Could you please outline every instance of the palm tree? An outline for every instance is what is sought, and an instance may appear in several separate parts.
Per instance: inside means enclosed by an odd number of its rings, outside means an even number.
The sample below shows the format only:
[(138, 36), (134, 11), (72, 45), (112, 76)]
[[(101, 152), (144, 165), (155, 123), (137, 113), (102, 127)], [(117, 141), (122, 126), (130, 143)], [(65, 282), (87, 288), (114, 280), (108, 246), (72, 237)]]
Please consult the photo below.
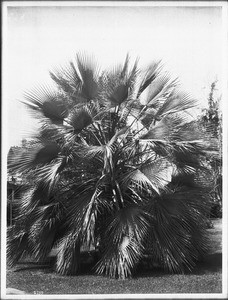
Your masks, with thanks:
[(211, 149), (210, 141), (189, 116), (189, 111), (196, 106), (196, 101), (179, 89), (177, 80), (173, 80), (163, 71), (161, 62), (154, 62), (144, 71), (139, 69), (137, 60), (132, 65), (128, 54), (123, 65), (109, 70), (102, 70), (93, 58), (79, 54), (66, 66), (53, 70), (50, 75), (56, 85), (52, 87), (42, 86), (25, 93), (25, 103), (34, 117), (39, 119), (40, 127), (29, 148), (18, 152), (10, 162), (10, 167), (24, 174), (28, 174), (33, 183), (30, 190), (26, 192), (21, 200), (18, 217), (14, 225), (9, 229), (8, 248), (9, 262), (14, 264), (25, 255), (29, 254), (38, 260), (46, 259), (53, 248), (57, 249), (56, 270), (59, 274), (70, 275), (78, 274), (80, 267), (80, 254), (83, 247), (99, 249), (100, 257), (95, 269), (98, 274), (104, 274), (116, 278), (125, 278), (131, 276), (140, 262), (146, 258), (150, 261), (155, 262), (169, 272), (183, 272), (194, 267), (196, 262), (206, 252), (205, 219), (208, 202), (204, 158)]

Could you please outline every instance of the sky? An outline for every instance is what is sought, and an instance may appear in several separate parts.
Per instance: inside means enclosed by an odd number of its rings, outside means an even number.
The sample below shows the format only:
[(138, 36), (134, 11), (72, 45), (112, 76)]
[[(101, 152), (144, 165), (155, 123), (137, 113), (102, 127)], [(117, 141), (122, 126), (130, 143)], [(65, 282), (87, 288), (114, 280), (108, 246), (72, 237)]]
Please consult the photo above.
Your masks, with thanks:
[(63, 2), (54, 2), (49, 6), (36, 6), (36, 2), (32, 2), (32, 6), (26, 6), (26, 2), (17, 6), (13, 3), (8, 6), (5, 17), (3, 41), (5, 47), (3, 52), (5, 85), (4, 90), (5, 142), (8, 147), (19, 144), (22, 138), (28, 136), (31, 129), (36, 127), (35, 121), (28, 117), (26, 110), (19, 100), (23, 100), (23, 92), (31, 89), (38, 84), (50, 82), (49, 71), (58, 66), (62, 65), (73, 58), (77, 52), (84, 51), (95, 56), (102, 67), (109, 67), (124, 61), (125, 55), (129, 52), (132, 58), (140, 57), (139, 65), (144, 67), (156, 59), (162, 59), (166, 69), (174, 78), (178, 76), (183, 90), (190, 93), (199, 100), (201, 107), (206, 105), (211, 83), (218, 78), (218, 95), (220, 91), (220, 87), (222, 72), (222, 45), (223, 41), (222, 30), (222, 9), (218, 6), (169, 6), (154, 6), (142, 3), (135, 6), (134, 2), (129, 2), (124, 6), (119, 6), (118, 2), (110, 2), (108, 6), (97, 6), (93, 4), (80, 6), (72, 2), (75, 6), (64, 6)]

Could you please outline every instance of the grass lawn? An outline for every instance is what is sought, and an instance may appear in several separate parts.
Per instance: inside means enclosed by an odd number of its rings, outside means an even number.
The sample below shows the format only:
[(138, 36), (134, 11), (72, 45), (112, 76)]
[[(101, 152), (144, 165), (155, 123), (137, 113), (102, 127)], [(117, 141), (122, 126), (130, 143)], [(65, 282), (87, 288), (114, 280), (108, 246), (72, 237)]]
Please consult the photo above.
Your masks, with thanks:
[(221, 245), (222, 235), (221, 220), (213, 220), (214, 228), (208, 230), (211, 240), (211, 245), (209, 254), (202, 263), (198, 264), (192, 273), (183, 275), (172, 275), (156, 270), (139, 274), (138, 276), (124, 281), (120, 280), (110, 279), (102, 276), (92, 275), (85, 272), (79, 276), (70, 276), (66, 277), (53, 273), (50, 269), (34, 264), (21, 264), (14, 268), (7, 271), (7, 287), (16, 288), (24, 291), (29, 294), (121, 294), (125, 293), (130, 294), (141, 294), (145, 293), (149, 294), (164, 293), (222, 293), (222, 260)]

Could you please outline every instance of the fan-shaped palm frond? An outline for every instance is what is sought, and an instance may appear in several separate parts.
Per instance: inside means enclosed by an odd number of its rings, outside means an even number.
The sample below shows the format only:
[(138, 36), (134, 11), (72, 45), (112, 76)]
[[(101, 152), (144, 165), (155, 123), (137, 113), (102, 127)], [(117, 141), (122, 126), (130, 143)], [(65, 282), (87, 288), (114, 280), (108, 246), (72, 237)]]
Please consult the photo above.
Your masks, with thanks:
[(152, 190), (159, 194), (160, 194), (161, 190), (164, 190), (168, 184), (171, 180), (173, 171), (173, 166), (167, 161), (163, 159), (152, 161), (149, 160), (143, 163), (137, 168), (133, 167), (125, 174), (121, 178), (121, 183), (123, 188), (127, 188), (132, 185), (135, 187), (136, 191), (144, 189), (150, 194)]
[(44, 181), (40, 181), (38, 184), (31, 189), (27, 191), (24, 193), (22, 199), (21, 197), (20, 213), (18, 217), (18, 218), (22, 217), (22, 218), (26, 215), (30, 215), (33, 213), (34, 209), (40, 205), (44, 205), (48, 203), (49, 201), (47, 200), (51, 197), (50, 196), (49, 192), (45, 185), (45, 183)]
[[(63, 91), (64, 92), (69, 93), (70, 91), (71, 95), (74, 95), (74, 88), (71, 84), (70, 80), (66, 78), (63, 74), (60, 74), (63, 72), (63, 68), (61, 71), (56, 69), (49, 73), (51, 77), (55, 82)], [(78, 82), (77, 87), (79, 86), (80, 82)]]
[(45, 260), (48, 256), (51, 251), (54, 244), (55, 240), (56, 233), (60, 224), (61, 218), (61, 209), (59, 203), (53, 203), (45, 205), (38, 206), (34, 212), (34, 219), (32, 224), (30, 224), (30, 236), (31, 252), (35, 259), (39, 261)]
[(156, 191), (159, 191), (159, 189), (164, 189), (171, 180), (172, 179), (173, 167), (169, 162), (162, 159), (160, 160), (157, 160), (153, 162), (147, 163), (149, 164), (144, 164), (140, 169), (147, 178), (152, 182), (155, 187), (156, 185)]
[(125, 78), (128, 73), (129, 69), (130, 55), (128, 54), (127, 53), (125, 61), (122, 68), (122, 65), (121, 68), (122, 69), (120, 77)]
[(169, 123), (167, 119), (163, 118), (161, 121), (157, 122), (154, 126), (152, 125), (150, 129), (144, 134), (139, 138), (142, 139), (147, 139), (155, 141), (168, 141), (171, 135), (174, 130), (170, 125), (173, 125)]
[(128, 54), (123, 67), (119, 66), (116, 67), (111, 71), (107, 73), (103, 82), (103, 86), (105, 90), (106, 98), (106, 104), (107, 102), (107, 98), (109, 103), (113, 106), (117, 106), (123, 104), (127, 105), (127, 102), (134, 100), (136, 96), (136, 85), (139, 72), (137, 67), (138, 61), (137, 59), (132, 67), (130, 67), (129, 61), (130, 58)]
[(186, 122), (184, 118), (180, 118), (177, 116), (172, 117), (168, 116), (163, 117), (160, 121), (155, 123), (151, 125), (148, 131), (139, 138), (152, 141), (173, 142), (180, 142), (189, 143), (196, 142), (200, 143), (204, 136), (206, 139), (205, 133), (198, 126), (195, 121)]
[(87, 101), (95, 99), (98, 95), (99, 91), (99, 76), (100, 70), (97, 64), (94, 59), (93, 57), (89, 58), (89, 57), (82, 54), (77, 54), (76, 59), (78, 70), (79, 70), (82, 82), (81, 92), (83, 96), (87, 99)]
[(57, 92), (53, 91), (50, 87), (42, 86), (41, 87), (37, 87), (37, 88), (30, 92), (25, 92), (25, 97), (26, 101), (24, 102), (27, 106), (28, 107), (34, 111), (41, 113), (41, 115), (37, 114), (35, 115), (39, 117), (43, 115), (44, 116), (48, 118), (54, 123), (58, 124), (62, 124), (64, 119), (67, 115), (68, 114), (68, 110), (64, 96)]
[(196, 106), (196, 100), (186, 93), (179, 91), (173, 90), (170, 96), (166, 100), (163, 104), (158, 110), (156, 114), (156, 117), (160, 116), (158, 117), (164, 116), (171, 113), (175, 113), (180, 111), (182, 112), (185, 110), (187, 110)]
[(46, 145), (36, 144), (31, 148), (27, 151), (23, 149), (18, 149), (17, 153), (16, 154), (11, 160), (9, 163), (10, 168), (15, 169), (16, 169), (21, 172), (22, 172), (28, 169), (31, 169), (37, 166), (37, 165), (41, 165), (49, 163), (56, 158), (57, 158), (60, 151), (60, 148), (57, 143), (51, 142), (53, 143), (46, 143)]
[(73, 111), (71, 115), (69, 117), (69, 123), (74, 129), (74, 131), (76, 134), (79, 133), (85, 128), (93, 122), (93, 120), (88, 110), (87, 110), (83, 108), (78, 110)]
[(57, 182), (60, 176), (60, 172), (62, 172), (67, 165), (67, 157), (59, 157), (56, 161), (48, 165), (49, 166), (46, 165), (35, 170), (35, 175), (36, 173), (37, 178), (41, 178), (45, 183), (48, 186), (49, 190), (53, 190), (54, 186)]
[(171, 88), (173, 89), (173, 82), (170, 82), (170, 77), (167, 75), (163, 75), (165, 76), (162, 76), (155, 78), (153, 82), (148, 88), (148, 93), (146, 98), (144, 101), (146, 105), (153, 108), (153, 107), (157, 107), (158, 105), (162, 100), (162, 102), (167, 98), (164, 98)]
[(156, 61), (158, 62), (153, 62), (147, 69), (144, 73), (143, 78), (139, 87), (138, 94), (137, 96), (139, 97), (142, 92), (156, 79), (160, 72), (162, 65), (161, 66), (161, 61)]
[(66, 275), (73, 275), (77, 274), (80, 268), (80, 240), (78, 236), (77, 231), (75, 234), (72, 230), (64, 237), (59, 241), (57, 249), (57, 254), (56, 269), (58, 273)]
[(7, 248), (8, 260), (9, 265), (15, 265), (20, 259), (23, 255), (29, 254), (30, 250), (29, 241), (29, 233), (27, 230), (27, 228), (21, 229), (19, 226), (15, 225), (8, 230)]
[(26, 254), (31, 255), (37, 260), (46, 259), (52, 247), (54, 241), (55, 233), (57, 229), (56, 225), (58, 225), (61, 210), (57, 209), (58, 202), (53, 203), (51, 199), (53, 197), (47, 189), (44, 182), (40, 182), (35, 188), (25, 193), (21, 201), (21, 204), (19, 210), (19, 215), (15, 221), (15, 226), (10, 231), (10, 235), (12, 235), (8, 242), (8, 250), (11, 255), (12, 263), (14, 263), (14, 259), (19, 260)]
[(51, 72), (50, 73), (51, 78), (56, 82), (57, 86), (63, 90), (70, 98), (75, 100), (77, 97), (79, 93), (77, 92), (81, 89), (82, 80), (73, 62), (70, 62), (63, 67), (57, 68)]
[(148, 226), (147, 213), (138, 207), (134, 206), (130, 206), (120, 210), (112, 217), (108, 221), (106, 225), (103, 230), (104, 238), (103, 236), (104, 245), (103, 254), (101, 259), (96, 268), (97, 272), (100, 274), (105, 273), (105, 274), (115, 278), (116, 277), (124, 279), (130, 275), (142, 255), (143, 251), (142, 242), (147, 232)]
[(118, 105), (120, 104), (127, 99), (128, 95), (128, 84), (126, 83), (120, 83), (118, 86), (114, 87), (112, 91), (110, 93), (109, 99), (114, 105)]
[[(205, 201), (202, 201), (204, 196), (195, 190), (188, 190), (188, 192), (176, 192), (165, 194), (159, 199), (151, 204), (149, 210), (153, 216), (151, 219), (151, 223), (152, 229), (149, 234), (147, 241), (149, 258), (165, 269), (172, 272), (183, 272), (187, 269), (191, 270), (195, 265), (196, 261), (204, 254), (207, 249), (207, 241), (204, 230), (205, 226), (204, 220), (205, 206)], [(198, 202), (196, 210), (195, 204)]]

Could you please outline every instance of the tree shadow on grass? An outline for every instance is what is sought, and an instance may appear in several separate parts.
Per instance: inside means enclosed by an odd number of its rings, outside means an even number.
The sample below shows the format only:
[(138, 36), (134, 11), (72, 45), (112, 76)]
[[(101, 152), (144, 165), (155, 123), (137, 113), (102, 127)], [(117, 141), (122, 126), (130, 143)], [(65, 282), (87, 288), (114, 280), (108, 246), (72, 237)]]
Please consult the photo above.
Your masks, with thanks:
[(213, 273), (217, 272), (222, 271), (222, 253), (220, 252), (218, 253), (208, 254), (202, 262), (198, 262), (196, 266), (190, 274), (201, 275), (208, 273), (208, 272)]
[[(184, 275), (202, 275), (210, 273), (221, 272), (222, 270), (222, 253), (220, 252), (218, 253), (208, 254), (203, 261), (197, 263), (195, 267), (192, 271), (187, 271)], [(49, 264), (40, 263), (36, 262), (28, 262), (24, 263), (22, 262), (17, 265), (21, 267), (18, 267), (13, 271), (17, 272), (29, 270), (38, 271), (42, 271), (45, 273), (55, 273), (52, 266)], [(160, 268), (156, 268), (148, 270), (142, 270), (138, 269), (133, 276), (134, 278), (151, 277), (159, 277), (170, 274), (166, 272)], [(77, 275), (95, 275), (94, 268), (95, 264), (90, 264), (82, 263), (80, 273)]]
[[(34, 262), (30, 261), (32, 262), (18, 262), (16, 267), (14, 270), (14, 272), (33, 271), (37, 271), (37, 272), (41, 271), (46, 274), (47, 273), (55, 273), (56, 275), (56, 271), (54, 269), (54, 265), (49, 263)], [(93, 275), (95, 274), (94, 270), (95, 264), (93, 263), (87, 264), (89, 263), (82, 263), (80, 269), (80, 271), (78, 275)]]
[[(205, 257), (203, 261), (198, 262), (195, 267), (192, 271), (187, 271), (183, 274), (181, 275), (204, 275), (210, 273), (214, 273), (221, 272), (222, 270), (222, 253), (212, 253), (214, 254), (209, 254)], [(134, 276), (133, 275), (134, 278), (153, 277), (160, 277), (172, 274), (165, 271), (161, 268), (152, 268), (154, 269), (146, 270), (137, 270)]]
[(41, 270), (50, 269), (50, 265), (46, 264), (35, 263), (33, 262), (28, 263), (26, 262), (25, 264), (21, 263), (19, 264), (20, 266), (19, 268), (18, 265), (14, 271), (15, 272), (25, 271), (30, 270)]

